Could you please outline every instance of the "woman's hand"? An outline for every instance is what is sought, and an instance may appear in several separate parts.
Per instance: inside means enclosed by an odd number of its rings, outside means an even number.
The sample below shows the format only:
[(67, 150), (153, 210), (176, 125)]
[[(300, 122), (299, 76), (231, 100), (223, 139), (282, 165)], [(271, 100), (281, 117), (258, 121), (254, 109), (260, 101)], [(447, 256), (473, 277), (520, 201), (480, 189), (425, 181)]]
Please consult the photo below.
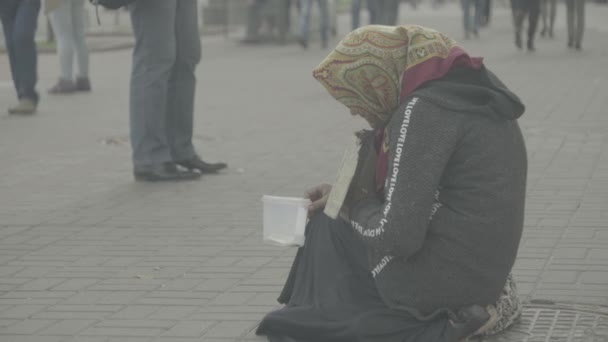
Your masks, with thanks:
[(328, 184), (322, 184), (307, 190), (304, 197), (310, 199), (312, 203), (310, 205), (308, 209), (310, 213), (311, 212), (315, 211), (321, 208), (324, 208), (327, 202), (330, 193), (332, 188), (332, 186)]

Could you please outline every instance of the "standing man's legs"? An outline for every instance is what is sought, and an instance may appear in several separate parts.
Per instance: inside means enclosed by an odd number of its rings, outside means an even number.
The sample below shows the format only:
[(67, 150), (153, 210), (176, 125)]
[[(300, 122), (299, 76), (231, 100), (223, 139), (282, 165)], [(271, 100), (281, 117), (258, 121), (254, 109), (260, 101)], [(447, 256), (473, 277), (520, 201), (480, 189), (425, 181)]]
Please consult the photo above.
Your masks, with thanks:
[(475, 11), (474, 18), (474, 29), (473, 33), (477, 36), (478, 36), (479, 29), (481, 25), (481, 22), (484, 9), (484, 1), (482, 0), (474, 0)]
[(248, 14), (247, 27), (246, 36), (243, 42), (257, 42), (259, 39), (259, 30), (261, 22), (261, 12), (262, 8), (265, 4), (266, 0), (250, 0), (251, 4), (249, 5)]
[[(133, 151), (134, 175), (137, 180), (154, 181), (185, 180), (198, 178), (203, 173), (213, 173), (227, 166), (223, 163), (208, 164), (201, 160), (196, 154), (192, 145), (193, 111), (195, 92), (195, 79), (194, 70), (200, 59), (200, 46), (196, 0), (138, 0), (130, 7), (132, 23), (136, 41), (133, 57), (133, 68), (131, 78), (130, 111), (131, 139)], [(176, 164), (185, 167), (188, 171), (177, 168)]]
[(388, 25), (393, 25), (391, 26), (397, 25), (399, 14), (400, 4), (400, 0), (386, 0), (388, 1), (387, 10), (386, 16)]
[(369, 24), (371, 25), (378, 24), (378, 5), (377, 0), (367, 0), (367, 7), (369, 14)]
[(554, 33), (554, 25), (556, 16), (557, 6), (557, 0), (548, 0), (549, 2), (549, 11), (548, 9), (549, 15), (549, 37), (553, 39)]
[(376, 7), (377, 11), (376, 13), (377, 19), (377, 23), (381, 25), (396, 25), (398, 17), (398, 13), (400, 2), (399, 0), (376, 0)]
[(528, 36), (527, 47), (529, 51), (535, 51), (534, 43), (538, 22), (540, 15), (540, 0), (527, 0), (528, 8), (528, 16), (529, 20), (528, 29)]
[(575, 17), (575, 0), (565, 0), (566, 6), (567, 23), (568, 39), (568, 47), (574, 47), (575, 33), (574, 23)]
[(130, 8), (132, 24), (136, 42), (133, 54), (133, 61), (130, 90), (130, 134), (133, 153), (134, 175), (136, 180), (155, 181), (192, 179), (197, 177), (196, 173), (178, 170), (173, 163), (168, 136), (167, 120), (169, 83), (176, 59), (176, 22), (177, 2), (183, 0), (138, 0), (132, 4)]
[(320, 28), (321, 46), (323, 49), (327, 48), (328, 43), (329, 27), (329, 15), (328, 0), (317, 0), (319, 6), (320, 12), (319, 10), (320, 16)]
[(584, 33), (585, 27), (585, 8), (586, 0), (576, 0), (575, 8), (576, 12), (576, 19), (575, 42), (575, 48), (579, 50), (582, 49), (582, 41)]
[(176, 6), (176, 0), (146, 0), (135, 2), (131, 8), (131, 18), (136, 42), (133, 54), (133, 66), (131, 78), (130, 111), (131, 140), (133, 151), (133, 165), (143, 165), (163, 163), (172, 161), (169, 145), (166, 134), (166, 121), (168, 84), (176, 57), (175, 20)]
[(540, 32), (540, 35), (544, 37), (547, 32), (548, 28), (548, 6), (549, 0), (540, 0), (541, 14), (542, 24), (542, 28)]
[(481, 18), (480, 23), (481, 26), (485, 26), (489, 25), (490, 22), (492, 9), (491, 10), (492, 4), (491, 0), (482, 0), (482, 10), (483, 10)]
[(201, 58), (201, 46), (198, 27), (197, 0), (177, 0), (175, 31), (176, 52), (175, 61), (169, 80), (166, 115), (168, 138), (172, 159), (176, 161), (187, 160), (197, 156), (192, 142), (193, 130), (193, 119), (196, 83), (195, 69)]
[(19, 100), (19, 104), (15, 107), (9, 109), (9, 113), (18, 114), (30, 114), (35, 112), (39, 97), (35, 89), (37, 81), (37, 52), (35, 42), (35, 34), (37, 27), (37, 21), (40, 8), (40, 0), (23, 0), (19, 1), (11, 0), (2, 0), (0, 14), (4, 27), (7, 47), (9, 50), (9, 57), (13, 79)]
[(515, 34), (515, 44), (517, 48), (522, 49), (523, 45), (522, 43), (521, 32), (523, 28), (523, 22), (525, 18), (526, 14), (525, 7), (525, 1), (529, 0), (511, 0), (511, 4), (513, 19)]
[(461, 4), (463, 13), (463, 23), (465, 34), (465, 39), (469, 39), (472, 30), (471, 25), (472, 27), (471, 18), (471, 13), (470, 15), (471, 10), (470, 8), (472, 4), (473, 0), (461, 0)]
[(352, 30), (354, 30), (360, 26), (360, 21), (361, 1), (363, 0), (352, 0), (351, 11), (351, 20)]

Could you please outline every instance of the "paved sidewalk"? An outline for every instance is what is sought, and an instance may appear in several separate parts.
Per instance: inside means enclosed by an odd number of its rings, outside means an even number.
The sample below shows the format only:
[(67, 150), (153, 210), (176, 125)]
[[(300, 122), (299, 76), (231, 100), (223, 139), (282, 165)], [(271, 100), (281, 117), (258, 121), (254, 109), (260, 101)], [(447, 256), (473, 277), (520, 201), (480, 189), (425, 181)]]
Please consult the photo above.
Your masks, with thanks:
[[(128, 106), (129, 50), (91, 55), (93, 93), (74, 96), (43, 96), (38, 115), (30, 117), (13, 117), (0, 112), (0, 342), (194, 342), (263, 341), (252, 332), (262, 315), (277, 306), (275, 302), (296, 250), (261, 244), (261, 195), (268, 194), (299, 196), (308, 187), (324, 181), (331, 183), (350, 133), (361, 126), (311, 78), (311, 71), (325, 55), (314, 41), (306, 52), (295, 46), (244, 47), (220, 37), (204, 37), (203, 61), (198, 70), (196, 144), (204, 158), (226, 160), (231, 168), (222, 175), (204, 177), (198, 182), (175, 184), (143, 184), (132, 182), (128, 137)], [(486, 56), (486, 62), (524, 101), (528, 110), (521, 121), (528, 146), (530, 167), (525, 232), (514, 273), (523, 296), (538, 308), (539, 299), (582, 305), (575, 308), (602, 314), (583, 332), (570, 327), (564, 333), (578, 341), (608, 341), (608, 100), (608, 32), (605, 21), (608, 6), (588, 4), (588, 28), (582, 53), (566, 49), (565, 6), (559, 6), (555, 40), (539, 39), (536, 54), (514, 50), (509, 12), (499, 7), (491, 27), (481, 32), (481, 39), (463, 42), (472, 54)], [(458, 38), (462, 36), (460, 12), (452, 5), (437, 12), (425, 7), (416, 12), (402, 6), (402, 20), (438, 28)], [(15, 101), (6, 57), (0, 54), (0, 108)], [(40, 56), (40, 90), (49, 87), (57, 77), (57, 63), (54, 55)], [(340, 21), (341, 33), (350, 25), (347, 16)], [(558, 315), (546, 327), (556, 325)]]

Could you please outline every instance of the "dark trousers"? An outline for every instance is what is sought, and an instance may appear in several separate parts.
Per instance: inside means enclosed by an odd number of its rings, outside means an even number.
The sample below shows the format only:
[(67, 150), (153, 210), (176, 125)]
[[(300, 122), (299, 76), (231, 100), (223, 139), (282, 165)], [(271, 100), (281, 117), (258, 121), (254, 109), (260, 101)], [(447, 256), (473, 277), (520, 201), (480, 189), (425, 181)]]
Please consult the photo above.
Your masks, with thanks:
[(533, 43), (536, 32), (538, 23), (540, 15), (540, 0), (511, 0), (512, 11), (516, 35), (519, 37), (523, 28), (523, 23), (526, 17), (528, 17), (528, 41)]
[[(360, 13), (362, 5), (362, 0), (353, 0), (351, 9), (352, 19), (352, 29), (354, 30), (360, 26)], [(376, 21), (375, 9), (375, 5), (374, 0), (367, 0), (367, 7), (369, 15), (369, 24), (374, 24)]]
[(373, 17), (371, 22), (372, 24), (385, 25), (392, 26), (397, 25), (400, 1), (396, 0), (373, 0)]
[(566, 0), (567, 20), (568, 35), (568, 39), (569, 45), (575, 44), (579, 47), (582, 42), (585, 26), (585, 0)]
[(19, 99), (24, 98), (28, 98), (38, 103), (39, 96), (35, 89), (37, 81), (37, 53), (35, 43), (35, 34), (37, 27), (37, 20), (41, 5), (40, 0), (0, 0), (0, 19), (2, 22), (5, 39), (6, 48), (9, 56), (9, 61), (14, 85)]
[(198, 28), (197, 0), (138, 0), (131, 5), (130, 10), (135, 42), (130, 90), (130, 130), (134, 165), (141, 166), (191, 159), (196, 155), (192, 142), (193, 130), (193, 117), (196, 81), (195, 70), (201, 56), (201, 46)]

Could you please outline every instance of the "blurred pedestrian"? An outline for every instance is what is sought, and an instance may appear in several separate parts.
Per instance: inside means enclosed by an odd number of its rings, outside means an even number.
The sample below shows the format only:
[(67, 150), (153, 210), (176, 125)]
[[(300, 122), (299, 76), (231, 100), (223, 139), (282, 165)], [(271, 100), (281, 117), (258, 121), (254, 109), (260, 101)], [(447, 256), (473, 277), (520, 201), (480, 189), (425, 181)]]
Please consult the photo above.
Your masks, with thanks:
[(374, 24), (382, 25), (393, 26), (397, 25), (400, 5), (400, 0), (375, 0), (374, 2), (375, 20)]
[[(464, 23), (465, 39), (470, 39), (471, 35), (479, 38), (479, 30), (481, 17), (482, 7), (482, 0), (461, 0), (461, 4), (462, 6)], [(473, 13), (470, 12), (473, 11)]]
[(260, 42), (259, 30), (261, 26), (262, 20), (262, 10), (267, 1), (268, 0), (249, 0), (248, 13), (247, 22), (246, 37), (241, 41), (244, 43), (256, 43)]
[(553, 38), (554, 32), (554, 24), (556, 16), (557, 0), (541, 0), (541, 7), (542, 21), (543, 27), (540, 34), (543, 37), (547, 35), (551, 38)]
[(433, 9), (437, 9), (443, 5), (444, 5), (445, 1), (446, 0), (432, 0), (432, 7)]
[(37, 52), (35, 42), (35, 34), (37, 27), (37, 20), (41, 5), (40, 0), (0, 0), (0, 20), (2, 24), (11, 71), (14, 84), (19, 101), (17, 105), (8, 109), (9, 114), (33, 114), (36, 110), (39, 99), (39, 95), (35, 89), (37, 81)]
[(483, 27), (488, 26), (490, 22), (491, 18), (492, 6), (492, 1), (490, 0), (481, 0), (482, 4), (481, 9), (482, 7), (482, 13), (480, 21), (480, 26)]
[(568, 37), (568, 47), (573, 48), (573, 47), (578, 50), (582, 50), (582, 41), (585, 28), (585, 0), (566, 0), (567, 17)]
[[(352, 18), (351, 22), (353, 30), (361, 26), (360, 21), (360, 13), (362, 5), (362, 0), (353, 0), (352, 3), (351, 12)], [(366, 0), (368, 12), (368, 20), (369, 24), (375, 23), (375, 8), (374, 4), (375, 0)]]
[[(58, 81), (53, 87), (49, 89), (49, 94), (62, 94), (73, 93), (77, 91), (91, 91), (91, 86), (89, 76), (89, 51), (87, 46), (86, 39), (84, 12), (84, 6), (85, 0), (46, 0), (46, 8), (57, 43), (57, 54), (59, 58), (60, 75)], [(73, 73), (74, 55), (76, 56), (78, 64), (78, 72), (74, 81)]]
[(192, 143), (193, 127), (193, 116), (196, 80), (195, 70), (201, 56), (201, 47), (198, 26), (197, 0), (140, 0), (133, 3), (130, 7), (131, 18), (135, 39), (130, 95), (130, 127), (135, 179), (143, 181), (164, 181), (197, 179), (202, 173), (213, 173), (227, 166), (223, 163), (207, 163), (199, 158)]
[[(300, 0), (301, 12), (300, 11), (299, 43), (304, 48), (308, 48), (310, 18), (313, 4), (313, 0)], [(316, 0), (320, 10), (320, 24), (321, 46), (323, 49), (327, 48), (329, 27), (329, 17), (328, 0)]]
[(535, 51), (535, 47), (534, 43), (540, 12), (540, 0), (511, 0), (511, 4), (515, 31), (515, 44), (519, 50), (523, 48), (521, 33), (523, 29), (523, 23), (526, 18), (528, 18), (527, 47), (527, 49), (531, 52)]

